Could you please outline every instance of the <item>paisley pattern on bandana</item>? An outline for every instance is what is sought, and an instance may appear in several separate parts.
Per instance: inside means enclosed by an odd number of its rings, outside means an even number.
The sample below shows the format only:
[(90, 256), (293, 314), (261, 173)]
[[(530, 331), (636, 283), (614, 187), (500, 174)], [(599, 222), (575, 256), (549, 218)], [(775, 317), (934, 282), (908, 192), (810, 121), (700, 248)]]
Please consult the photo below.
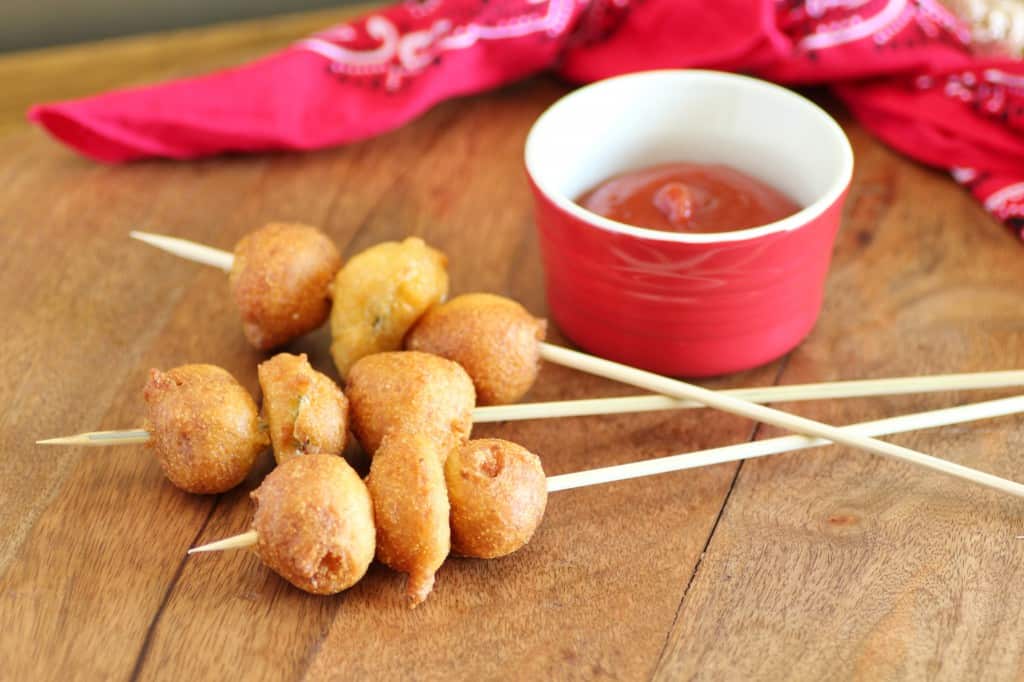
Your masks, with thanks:
[(778, 15), (781, 27), (796, 38), (796, 49), (806, 52), (824, 50), (867, 39), (877, 46), (898, 45), (924, 40), (933, 41), (944, 40), (957, 45), (968, 45), (971, 36), (966, 26), (943, 6), (933, 0), (812, 0), (805, 2), (780, 0)]
[(361, 21), (338, 26), (298, 42), (294, 48), (315, 52), (329, 60), (329, 70), (341, 76), (367, 79), (374, 85), (381, 83), (389, 92), (399, 89), (406, 80), (439, 63), (445, 53), (468, 49), (480, 42), (497, 42), (529, 37), (556, 38), (566, 33), (571, 23), (589, 3), (585, 0), (549, 0), (505, 3), (477, 2), (447, 2), (432, 0), (428, 2), (406, 2), (395, 7), (389, 12), (371, 15)]

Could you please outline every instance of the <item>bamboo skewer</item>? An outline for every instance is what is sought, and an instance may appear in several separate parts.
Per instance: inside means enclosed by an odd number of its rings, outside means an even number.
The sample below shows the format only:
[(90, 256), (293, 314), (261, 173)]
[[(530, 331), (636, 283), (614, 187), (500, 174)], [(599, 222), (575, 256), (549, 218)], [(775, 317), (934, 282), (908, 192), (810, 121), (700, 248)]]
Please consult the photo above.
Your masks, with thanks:
[(215, 267), (227, 272), (231, 271), (235, 257), (232, 253), (187, 240), (140, 231), (132, 231), (128, 234), (133, 238), (188, 260)]
[(215, 551), (221, 551), (248, 547), (256, 544), (258, 539), (257, 531), (251, 530), (250, 531), (189, 549), (187, 554)]
[[(1024, 386), (1024, 370), (835, 382), (830, 383), (731, 389), (718, 393), (759, 403), (846, 398), (946, 391)], [(645, 395), (628, 397), (531, 403), (478, 407), (473, 412), (473, 422), (479, 423), (626, 413), (672, 409), (688, 409), (704, 407), (700, 402), (657, 395)], [(37, 441), (37, 444), (101, 447), (147, 443), (150, 434), (142, 429), (89, 432)]]
[[(757, 403), (793, 402), (829, 399), (881, 396), (931, 392), (1024, 386), (1024, 370), (1003, 371), (831, 382), (827, 383), (733, 389), (718, 391), (718, 393)], [(688, 409), (705, 407), (700, 402), (661, 395), (642, 395), (626, 397), (531, 403), (477, 407), (472, 416), (475, 423), (630, 413), (674, 409)]]
[[(676, 455), (548, 477), (548, 491), (552, 492), (713, 465), (745, 459), (751, 459), (831, 444), (832, 440), (798, 435), (791, 435)], [(840, 431), (867, 437), (883, 436), (1024, 412), (1024, 395), (1007, 398), (900, 416), (839, 427)]]
[[(555, 492), (708, 466), (741, 460), (762, 457), (831, 444), (831, 440), (795, 435), (782, 437), (651, 459), (548, 477), (548, 492)], [(1024, 412), (1024, 395), (860, 423), (838, 428), (845, 433), (866, 436), (880, 436), (967, 422)], [(248, 532), (189, 549), (188, 554), (247, 547), (256, 543), (257, 535), (255, 531)]]
[(36, 441), (36, 444), (53, 445), (72, 445), (98, 447), (103, 447), (113, 445), (126, 445), (147, 443), (150, 439), (150, 433), (143, 429), (134, 429), (132, 430), (119, 430), (87, 432), (65, 437), (59, 437)]
[(1020, 497), (1024, 497), (1024, 485), (904, 447), (874, 439), (809, 419), (719, 393), (691, 384), (542, 342), (540, 346), (541, 357), (548, 361), (673, 397), (693, 400), (721, 410), (773, 425), (807, 436), (820, 438), (875, 454), (897, 459)]

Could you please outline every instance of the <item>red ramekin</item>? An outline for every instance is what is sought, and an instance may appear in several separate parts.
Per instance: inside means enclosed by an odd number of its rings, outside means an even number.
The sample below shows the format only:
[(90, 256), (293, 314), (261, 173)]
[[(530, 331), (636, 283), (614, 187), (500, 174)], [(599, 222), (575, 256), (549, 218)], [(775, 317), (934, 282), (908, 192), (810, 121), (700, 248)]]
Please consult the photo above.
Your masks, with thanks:
[[(695, 70), (664, 70), (629, 74), (584, 86), (556, 102), (534, 124), (526, 141), (525, 164), (534, 195), (550, 312), (555, 322), (571, 340), (590, 353), (659, 373), (680, 376), (709, 376), (752, 368), (777, 358), (795, 347), (811, 330), (821, 309), (824, 282), (853, 169), (853, 153), (840, 126), (817, 105), (789, 90), (761, 80), (729, 73)], [(806, 207), (786, 219), (746, 230), (705, 234), (671, 233), (640, 228), (609, 220), (579, 207), (573, 200), (605, 179), (622, 172), (676, 160), (727, 164), (769, 183)]]

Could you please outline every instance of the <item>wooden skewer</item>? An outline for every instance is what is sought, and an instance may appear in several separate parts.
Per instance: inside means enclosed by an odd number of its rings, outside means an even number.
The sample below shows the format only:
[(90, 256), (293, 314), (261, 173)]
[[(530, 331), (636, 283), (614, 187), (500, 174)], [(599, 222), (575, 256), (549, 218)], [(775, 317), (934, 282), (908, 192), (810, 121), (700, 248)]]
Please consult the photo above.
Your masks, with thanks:
[[(827, 383), (718, 390), (718, 393), (757, 403), (769, 403), (906, 394), (945, 391), (1024, 386), (1024, 370), (1005, 371), (833, 382)], [(629, 413), (674, 409), (688, 409), (704, 407), (701, 402), (660, 395), (643, 395), (626, 397), (532, 403), (478, 407), (473, 414), (474, 423)]]
[[(744, 459), (750, 459), (831, 444), (829, 439), (791, 435), (699, 451), (692, 453), (675, 455), (548, 477), (548, 491), (552, 492), (707, 466)], [(1024, 395), (860, 423), (838, 428), (841, 431), (867, 437), (882, 436), (1002, 416), (1024, 412)]]
[(244, 533), (233, 536), (209, 543), (205, 545), (190, 548), (187, 553), (191, 554), (203, 552), (218, 551), (248, 547), (256, 544), (258, 537), (256, 530), (251, 530)]
[(113, 445), (120, 445), (139, 444), (148, 442), (150, 438), (150, 433), (142, 428), (132, 430), (119, 430), (88, 432), (65, 437), (54, 438), (36, 441), (37, 444), (54, 445), (74, 445), (98, 447), (103, 447)]
[(897, 459), (1020, 497), (1024, 497), (1024, 485), (904, 447), (874, 439), (809, 419), (712, 391), (701, 387), (546, 343), (540, 343), (540, 354), (545, 360), (666, 395), (696, 401), (721, 410), (773, 425), (807, 436), (820, 438), (875, 454)]
[(131, 231), (129, 235), (133, 238), (188, 260), (215, 267), (229, 273), (233, 265), (234, 257), (232, 253), (200, 244), (187, 240), (139, 231)]
[[(957, 374), (765, 387), (726, 390), (719, 393), (759, 403), (845, 398), (956, 390), (965, 390), (1019, 386), (1024, 385), (1024, 370)], [(546, 402), (480, 407), (473, 411), (473, 423), (478, 423), (625, 413), (671, 409), (686, 409), (704, 407), (700, 402), (657, 395), (615, 398)], [(89, 432), (37, 441), (37, 444), (103, 447), (114, 445), (128, 445), (148, 442), (150, 434), (142, 429)]]
[[(555, 492), (708, 466), (745, 459), (750, 459), (831, 444), (828, 439), (792, 435), (782, 437), (651, 459), (548, 477), (548, 492)], [(840, 427), (839, 431), (866, 436), (881, 436), (1019, 413), (1024, 411), (1024, 395), (907, 415)], [(248, 532), (189, 549), (188, 554), (245, 547), (255, 544), (257, 539), (256, 531)]]

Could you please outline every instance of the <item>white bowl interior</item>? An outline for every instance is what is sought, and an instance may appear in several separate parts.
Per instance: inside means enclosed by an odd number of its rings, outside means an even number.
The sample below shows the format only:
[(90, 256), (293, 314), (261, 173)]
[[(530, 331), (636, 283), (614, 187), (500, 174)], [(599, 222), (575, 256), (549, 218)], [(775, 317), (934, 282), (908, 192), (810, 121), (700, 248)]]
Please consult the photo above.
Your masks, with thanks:
[[(526, 167), (537, 186), (560, 207), (606, 229), (670, 241), (723, 241), (751, 238), (773, 231), (797, 228), (832, 204), (850, 182), (854, 159), (847, 138), (836, 122), (815, 104), (791, 91), (768, 82), (728, 73), (694, 70), (669, 70), (636, 73), (601, 81), (574, 91), (554, 104), (538, 119), (529, 135), (526, 147)], [(784, 192), (804, 208), (800, 213), (767, 226), (727, 233), (685, 234), (645, 230), (606, 219), (582, 209), (573, 200), (609, 177), (629, 170), (675, 161), (728, 164)]]

